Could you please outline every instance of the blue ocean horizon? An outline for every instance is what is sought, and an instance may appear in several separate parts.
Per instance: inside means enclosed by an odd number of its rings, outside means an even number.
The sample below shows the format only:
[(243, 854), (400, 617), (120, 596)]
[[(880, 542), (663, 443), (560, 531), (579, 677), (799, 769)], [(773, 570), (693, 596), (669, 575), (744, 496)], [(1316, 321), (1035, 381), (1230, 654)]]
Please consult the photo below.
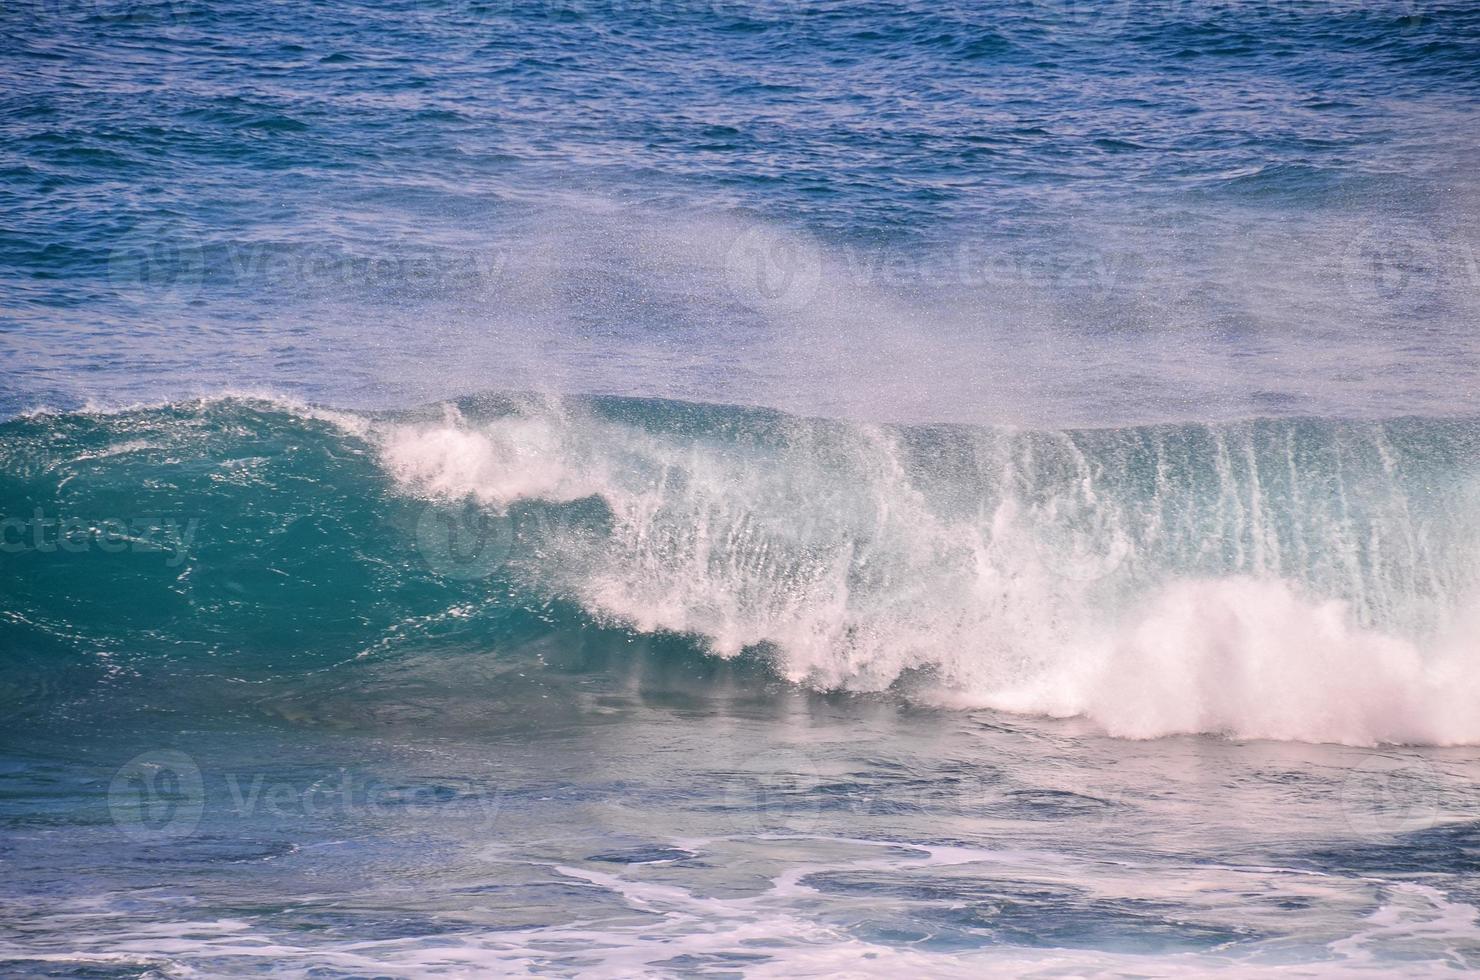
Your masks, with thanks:
[(1480, 646), (1480, 182), (1480, 7), (1427, 0), (518, 0), (287, 4), (270, 0), (23, 0), (0, 9), (0, 597), (0, 970), (14, 976), (598, 977), (1446, 975), (1480, 966)]

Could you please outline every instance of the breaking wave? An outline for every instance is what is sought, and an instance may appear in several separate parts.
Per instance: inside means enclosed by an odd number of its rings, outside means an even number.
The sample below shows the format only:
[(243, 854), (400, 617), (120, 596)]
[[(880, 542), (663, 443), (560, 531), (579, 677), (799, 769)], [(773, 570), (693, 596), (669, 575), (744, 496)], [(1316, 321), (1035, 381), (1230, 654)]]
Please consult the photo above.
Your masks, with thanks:
[(894, 691), (944, 704), (1089, 719), (1111, 735), (1145, 739), (1182, 732), (1343, 743), (1480, 744), (1476, 579), (1480, 556), (1480, 422), (1468, 420), (1276, 420), (1054, 431), (956, 426), (889, 426), (796, 417), (766, 410), (628, 399), (488, 396), (393, 413), (345, 413), (258, 399), (231, 398), (93, 413), (34, 415), (0, 424), (0, 509), (5, 519), (3, 655), (22, 668), (208, 657), (286, 668), (448, 646), (507, 657), (507, 638), (567, 616), (571, 626), (679, 635), (712, 657), (761, 656), (789, 681), (823, 690)]

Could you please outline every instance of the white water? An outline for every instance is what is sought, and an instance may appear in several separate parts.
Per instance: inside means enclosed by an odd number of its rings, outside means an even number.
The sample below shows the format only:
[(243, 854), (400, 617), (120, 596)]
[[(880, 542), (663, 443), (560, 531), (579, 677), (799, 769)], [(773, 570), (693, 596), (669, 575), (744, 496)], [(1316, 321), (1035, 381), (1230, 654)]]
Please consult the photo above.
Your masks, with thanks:
[(591, 613), (635, 628), (698, 635), (719, 657), (768, 648), (785, 677), (817, 688), (874, 691), (904, 680), (913, 694), (949, 703), (1091, 719), (1111, 735), (1136, 738), (1195, 733), (1352, 744), (1480, 744), (1480, 667), (1473, 586), (1476, 480), (1464, 471), (1410, 479), (1383, 427), (1327, 433), (1315, 449), (1234, 426), (1191, 445), (1173, 429), (1141, 470), (1123, 447), (1097, 450), (1066, 434), (1021, 435), (983, 430), (921, 449), (897, 429), (790, 419), (767, 429), (742, 419), (698, 435), (618, 422), (561, 403), (539, 402), (514, 415), (475, 422), (452, 410), (438, 422), (381, 425), (372, 432), (390, 476), (407, 492), (505, 509), (519, 501), (563, 502), (599, 496), (611, 513), (602, 535), (547, 533), (534, 554), (512, 557), (539, 586), (575, 596)]
[[(683, 878), (668, 884), (652, 866), (618, 872), (521, 858), (496, 844), (479, 854), (486, 867), (521, 866), (573, 888), (620, 901), (619, 910), (559, 925), (383, 940), (316, 941), (239, 919), (157, 921), (120, 927), (108, 916), (107, 902), (98, 900), (68, 910), (70, 945), (64, 952), (0, 943), (0, 959), (158, 971), (163, 975), (248, 971), (269, 963), (276, 975), (306, 977), (328, 970), (413, 977), (551, 975), (598, 978), (658, 975), (686, 962), (736, 968), (756, 977), (1023, 976), (1037, 977), (1390, 975), (1396, 964), (1381, 953), (1396, 940), (1421, 954), (1401, 963), (1406, 976), (1443, 976), (1454, 969), (1453, 949), (1465, 948), (1477, 911), (1432, 888), (1277, 867), (1207, 865), (1178, 889), (1195, 919), (1210, 898), (1263, 890), (1286, 899), (1315, 898), (1336, 908), (1375, 905), (1340, 927), (1305, 937), (1316, 960), (1218, 950), (1150, 953), (998, 944), (954, 952), (944, 963), (939, 952), (892, 945), (859, 936), (868, 928), (818, 919), (816, 902), (848, 900), (819, 890), (810, 875), (956, 875), (963, 886), (978, 880), (1048, 885), (1070, 879), (1103, 900), (1133, 902), (1144, 895), (1146, 874), (1175, 868), (1072, 860), (1048, 851), (891, 843), (864, 839), (762, 836), (751, 845), (785, 852), (788, 846), (828, 853), (828, 861), (798, 861), (744, 894), (708, 895)], [(740, 843), (728, 840), (685, 840), (695, 854), (729, 855)]]

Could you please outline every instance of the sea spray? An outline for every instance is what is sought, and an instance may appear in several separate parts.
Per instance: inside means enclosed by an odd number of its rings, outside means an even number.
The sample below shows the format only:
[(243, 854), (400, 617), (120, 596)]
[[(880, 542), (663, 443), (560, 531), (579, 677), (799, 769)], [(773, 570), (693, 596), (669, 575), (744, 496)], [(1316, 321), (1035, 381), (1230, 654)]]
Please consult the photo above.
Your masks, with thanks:
[[(1234, 423), (1049, 431), (957, 426), (888, 426), (795, 417), (771, 411), (627, 399), (486, 396), (404, 412), (345, 414), (262, 400), (226, 399), (85, 415), (35, 415), (0, 427), (5, 513), (99, 511), (128, 495), (142, 511), (169, 504), (199, 517), (197, 542), (175, 569), (88, 564), (60, 571), (9, 559), (18, 647), (28, 644), (25, 622), (61, 622), (77, 637), (109, 633), (83, 618), (120, 590), (135, 600), (119, 620), (141, 628), (136, 648), (212, 641), (225, 657), (259, 655), (273, 662), (417, 643), (417, 627), (456, 607), (474, 646), (480, 621), (514, 622), (554, 603), (598, 625), (685, 638), (696, 657), (759, 653), (788, 681), (821, 690), (906, 691), (911, 697), (1053, 715), (1084, 715), (1115, 736), (1152, 737), (1186, 731), (1312, 741), (1454, 744), (1480, 741), (1472, 713), (1480, 662), (1469, 640), (1480, 535), (1480, 422), (1261, 420)], [(478, 526), (497, 530), (496, 545), (460, 566), (456, 534)], [(254, 622), (266, 608), (296, 619), (292, 644)], [(152, 617), (138, 603), (182, 601), (194, 612)], [(107, 453), (125, 440), (145, 440), (145, 451)]]

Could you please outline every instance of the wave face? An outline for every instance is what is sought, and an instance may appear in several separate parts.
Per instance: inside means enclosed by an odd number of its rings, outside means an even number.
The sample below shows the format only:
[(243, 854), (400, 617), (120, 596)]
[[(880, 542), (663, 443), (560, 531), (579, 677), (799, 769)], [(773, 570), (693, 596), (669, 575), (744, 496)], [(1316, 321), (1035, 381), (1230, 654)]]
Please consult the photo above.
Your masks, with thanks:
[(895, 427), (801, 418), (763, 410), (654, 401), (487, 396), (397, 413), (338, 413), (265, 400), (221, 399), (99, 413), (33, 415), (0, 424), (0, 513), (6, 517), (0, 642), (14, 706), (124, 673), (210, 664), (234, 672), (286, 672), (442, 649), (498, 657), (553, 626), (679, 635), (698, 655), (763, 657), (787, 680), (820, 689), (899, 692), (948, 704), (1087, 718), (1113, 735), (1142, 738), (1182, 732), (1352, 743), (1480, 743), (1476, 578), (1480, 548), (1480, 422), (1291, 420), (1054, 431), (938, 426)]

